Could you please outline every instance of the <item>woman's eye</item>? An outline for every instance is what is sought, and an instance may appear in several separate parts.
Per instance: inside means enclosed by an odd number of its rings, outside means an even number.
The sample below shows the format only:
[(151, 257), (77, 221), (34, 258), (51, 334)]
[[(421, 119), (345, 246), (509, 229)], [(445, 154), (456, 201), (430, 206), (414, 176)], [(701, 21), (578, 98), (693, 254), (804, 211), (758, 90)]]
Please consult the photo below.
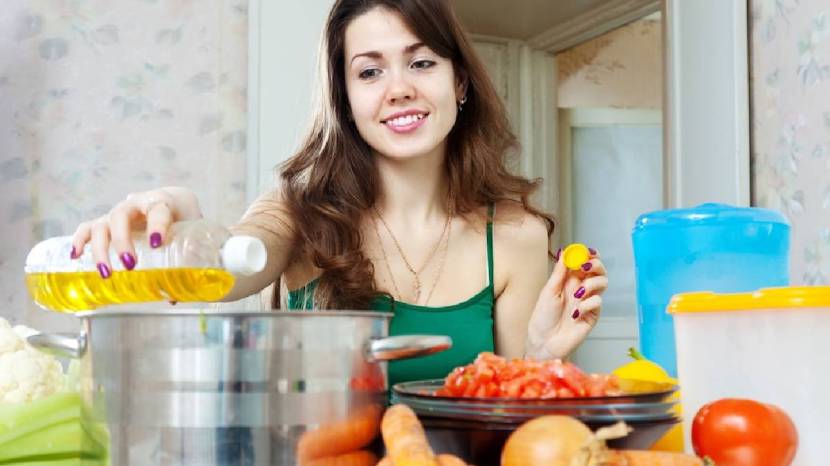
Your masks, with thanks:
[(362, 79), (369, 79), (374, 78), (380, 75), (381, 70), (376, 68), (368, 68), (370, 69), (365, 69), (360, 72), (359, 74), (359, 78)]
[(419, 69), (425, 69), (430, 68), (436, 64), (437, 63), (431, 60), (418, 60), (414, 62), (410, 65), (414, 68)]

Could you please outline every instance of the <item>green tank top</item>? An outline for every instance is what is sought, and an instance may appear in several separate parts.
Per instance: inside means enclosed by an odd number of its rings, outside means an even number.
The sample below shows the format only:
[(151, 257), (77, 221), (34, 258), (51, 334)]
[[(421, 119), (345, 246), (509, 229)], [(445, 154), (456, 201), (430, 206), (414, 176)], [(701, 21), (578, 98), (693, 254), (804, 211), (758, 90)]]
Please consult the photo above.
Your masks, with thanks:
[[(487, 351), (494, 352), (494, 336), (493, 313), (495, 301), (493, 267), (493, 206), (489, 206), (488, 213), (489, 218), (486, 226), (487, 284), (479, 293), (460, 303), (441, 307), (429, 307), (391, 300), (387, 297), (376, 299), (372, 304), (373, 310), (393, 313), (389, 331), (390, 336), (414, 334), (445, 335), (452, 337), (452, 347), (448, 350), (423, 357), (390, 362), (388, 368), (389, 386), (406, 381), (444, 378), (453, 368), (471, 363), (480, 352)], [(287, 298), (287, 305), (290, 310), (303, 309), (308, 310), (314, 309), (312, 297), (317, 283), (316, 278), (303, 287), (289, 292)]]

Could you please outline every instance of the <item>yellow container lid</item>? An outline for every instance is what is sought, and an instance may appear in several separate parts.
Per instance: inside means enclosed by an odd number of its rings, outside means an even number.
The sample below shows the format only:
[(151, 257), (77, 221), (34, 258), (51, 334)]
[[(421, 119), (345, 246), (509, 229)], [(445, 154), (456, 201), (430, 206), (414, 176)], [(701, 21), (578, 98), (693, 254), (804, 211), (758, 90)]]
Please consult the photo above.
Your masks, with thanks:
[(584, 244), (578, 243), (573, 243), (564, 248), (561, 254), (564, 265), (571, 270), (579, 270), (581, 266), (590, 260), (590, 253), (588, 248)]
[(668, 314), (728, 311), (747, 311), (767, 309), (792, 309), (824, 307), (830, 308), (830, 286), (799, 286), (795, 287), (765, 288), (754, 292), (742, 293), (727, 293), (699, 292), (681, 293), (673, 296), (667, 308)]

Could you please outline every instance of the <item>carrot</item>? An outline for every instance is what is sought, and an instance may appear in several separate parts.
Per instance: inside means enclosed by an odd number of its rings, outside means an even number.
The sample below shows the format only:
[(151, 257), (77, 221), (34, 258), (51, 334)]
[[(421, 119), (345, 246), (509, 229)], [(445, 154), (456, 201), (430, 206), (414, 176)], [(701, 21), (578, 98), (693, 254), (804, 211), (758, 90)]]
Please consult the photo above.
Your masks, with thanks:
[(609, 464), (615, 466), (703, 466), (704, 464), (702, 460), (694, 456), (681, 453), (638, 450), (609, 450)]
[(468, 466), (463, 460), (458, 457), (454, 455), (448, 454), (437, 454), (437, 460), (440, 466)]
[(439, 466), (433, 451), (428, 442), (423, 428), (414, 412), (407, 405), (397, 404), (388, 408), (381, 422), (381, 431), (386, 448), (387, 454), (392, 460), (393, 466)]
[(335, 456), (331, 456), (317, 459), (308, 462), (305, 466), (375, 466), (378, 462), (377, 456), (373, 453), (365, 450), (360, 450)]
[(315, 459), (327, 457), (334, 457), (359, 450), (372, 442), (379, 432), (379, 423), (382, 411), (381, 405), (371, 404), (360, 409), (347, 419), (322, 426), (316, 430), (304, 432), (298, 442), (297, 451), (297, 458), (300, 465), (305, 465)]

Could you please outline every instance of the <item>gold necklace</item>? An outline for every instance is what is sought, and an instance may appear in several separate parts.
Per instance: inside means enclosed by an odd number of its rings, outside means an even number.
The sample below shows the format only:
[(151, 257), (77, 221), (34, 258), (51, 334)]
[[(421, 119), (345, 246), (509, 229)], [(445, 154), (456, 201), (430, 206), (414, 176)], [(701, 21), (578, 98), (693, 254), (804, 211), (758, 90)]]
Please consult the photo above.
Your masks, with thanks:
[[(451, 217), (448, 210), (447, 219), (441, 234), (435, 244), (432, 250), (421, 267), (417, 270), (413, 267), (407, 258), (399, 242), (379, 211), (375, 208), (374, 210), (377, 217), (381, 222), (391, 238), (403, 261), (406, 267), (413, 276), (415, 283), (415, 289), (414, 302), (417, 303), (420, 298), (421, 292), (421, 281), (419, 275), (431, 261), (441, 244), (445, 234), (449, 228)], [(398, 288), (393, 275), (392, 275), (385, 249), (380, 238), (380, 234), (376, 222), (373, 220), (376, 232), (392, 282), (396, 292), (400, 298), (403, 298)]]
[(391, 269), (388, 258), (387, 254), (383, 245), (377, 223), (374, 217), (372, 217), (372, 221), (378, 242), (381, 249), (383, 255), (383, 259), (388, 273), (392, 282), (393, 287), (396, 295), (392, 297), (402, 301), (402, 297), (403, 298), (398, 288)]
[(437, 270), (436, 275), (430, 290), (423, 304), (425, 306), (427, 305), (436, 287), (443, 270), (446, 259), (448, 252), (449, 243), (451, 235), (451, 223), (447, 230), (446, 239), (444, 243), (443, 253)]

